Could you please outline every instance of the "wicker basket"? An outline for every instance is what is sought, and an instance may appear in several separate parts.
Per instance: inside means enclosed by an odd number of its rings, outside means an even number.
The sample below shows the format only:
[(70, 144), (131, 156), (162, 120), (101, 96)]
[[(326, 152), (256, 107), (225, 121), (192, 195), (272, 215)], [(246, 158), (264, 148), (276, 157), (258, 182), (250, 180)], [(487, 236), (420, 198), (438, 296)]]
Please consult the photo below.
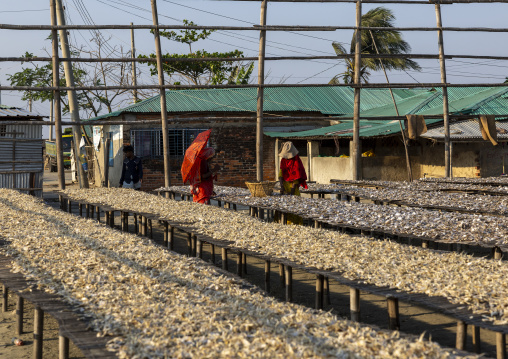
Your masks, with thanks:
[(276, 181), (263, 181), (261, 182), (245, 182), (250, 192), (252, 197), (263, 197), (272, 195), (274, 186), (278, 182)]

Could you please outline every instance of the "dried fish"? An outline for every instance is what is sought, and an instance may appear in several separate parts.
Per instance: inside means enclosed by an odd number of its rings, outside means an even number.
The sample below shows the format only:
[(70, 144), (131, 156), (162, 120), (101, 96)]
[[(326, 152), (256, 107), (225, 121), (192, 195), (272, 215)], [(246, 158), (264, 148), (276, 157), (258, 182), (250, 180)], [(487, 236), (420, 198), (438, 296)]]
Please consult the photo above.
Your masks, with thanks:
[[(504, 325), (508, 323), (508, 283), (503, 280), (508, 274), (508, 263), (456, 253), (438, 252), (407, 246), (392, 242), (343, 234), (331, 231), (300, 226), (287, 226), (276, 223), (268, 223), (240, 213), (183, 201), (175, 201), (127, 189), (99, 188), (87, 190), (66, 190), (65, 193), (73, 198), (106, 204), (120, 209), (154, 214), (166, 219), (187, 224), (193, 227), (196, 233), (205, 234), (217, 240), (233, 241), (235, 246), (286, 259), (305, 266), (337, 271), (349, 279), (367, 282), (381, 287), (386, 286), (399, 289), (409, 293), (421, 293), (433, 296), (444, 296), (453, 303), (466, 305), (473, 313), (484, 315), (495, 324)], [(412, 222), (402, 221), (405, 215), (401, 208), (394, 207), (390, 219), (376, 218), (379, 222), (403, 223), (409, 230), (416, 225), (417, 218)], [(280, 205), (294, 206), (305, 202), (293, 196), (273, 196), (257, 199), (271, 201), (281, 201)], [(349, 207), (359, 206), (371, 217), (376, 216), (371, 207), (364, 207), (360, 204), (350, 203)], [(483, 218), (478, 218), (473, 229), (481, 231)], [(432, 222), (439, 222), (434, 211)], [(453, 229), (442, 226), (441, 232)], [(374, 206), (383, 209), (392, 208), (385, 206)], [(307, 210), (311, 212), (316, 208), (311, 206)], [(317, 218), (321, 212), (315, 212)], [(324, 200), (313, 200), (318, 203)]]
[[(282, 303), (261, 293), (243, 281), (222, 275), (214, 267), (194, 258), (188, 258), (168, 251), (132, 234), (119, 232), (91, 220), (78, 217), (52, 209), (37, 199), (11, 190), (0, 189), (0, 235), (10, 242), (1, 251), (13, 257), (13, 270), (23, 273), (41, 288), (60, 295), (80, 308), (84, 314), (93, 318), (93, 327), (103, 335), (111, 335), (109, 346), (121, 358), (183, 357), (209, 358), (214, 357), (263, 358), (375, 357), (380, 358), (451, 358), (459, 356), (455, 351), (441, 349), (437, 344), (419, 339), (408, 339), (395, 332), (381, 331), (340, 319), (329, 313), (316, 311), (293, 304)], [(220, 209), (186, 203), (179, 203), (125, 189), (112, 190), (68, 191), (75, 195), (104, 203), (116, 199), (116, 204), (136, 209), (141, 208), (159, 209), (164, 212), (173, 207), (175, 212), (191, 210), (203, 221), (228, 223)], [(281, 230), (282, 226), (268, 225), (235, 213), (238, 225), (244, 219), (262, 226), (275, 227)], [(209, 214), (217, 214), (219, 218), (208, 218)], [(193, 217), (188, 212), (181, 217)]]

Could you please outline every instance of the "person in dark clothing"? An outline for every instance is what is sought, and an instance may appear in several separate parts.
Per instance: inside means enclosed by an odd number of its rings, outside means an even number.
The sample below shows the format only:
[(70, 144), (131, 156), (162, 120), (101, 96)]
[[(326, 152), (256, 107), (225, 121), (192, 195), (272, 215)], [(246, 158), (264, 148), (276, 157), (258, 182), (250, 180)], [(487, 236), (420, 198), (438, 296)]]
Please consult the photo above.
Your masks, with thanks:
[(125, 157), (122, 168), (122, 172), (120, 180), (119, 187), (132, 188), (136, 190), (140, 190), (142, 181), (143, 174), (142, 163), (140, 158), (134, 155), (134, 150), (132, 146), (126, 145), (123, 150)]

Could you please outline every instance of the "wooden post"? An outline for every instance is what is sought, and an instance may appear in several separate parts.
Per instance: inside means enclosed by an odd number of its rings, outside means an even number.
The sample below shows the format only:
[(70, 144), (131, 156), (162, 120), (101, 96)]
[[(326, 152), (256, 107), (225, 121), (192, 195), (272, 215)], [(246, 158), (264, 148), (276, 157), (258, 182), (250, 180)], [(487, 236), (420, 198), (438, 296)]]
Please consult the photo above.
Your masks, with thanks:
[(148, 236), (148, 218), (145, 216), (141, 217), (143, 218), (143, 234), (144, 236)]
[(236, 211), (237, 211), (237, 206), (235, 202), (233, 205), (233, 210)]
[[(361, 167), (362, 169), (361, 161), (360, 138), (359, 134), (360, 122), (360, 87), (355, 87), (354, 92), (353, 136), (352, 149), (351, 147), (352, 152), (350, 154), (351, 158), (352, 178), (354, 180), (361, 180)], [(361, 0), (356, 2), (356, 19), (355, 42), (355, 54), (354, 77), (354, 84), (357, 86), (361, 83), (360, 71), (361, 65), (361, 31), (358, 29), (361, 27), (362, 7)]]
[(134, 222), (134, 228), (135, 228), (134, 230), (135, 234), (139, 234), (138, 219), (138, 214), (134, 213), (133, 212)]
[[(134, 59), (136, 58), (135, 41), (134, 33), (134, 29), (132, 27), (131, 32), (131, 58)], [(136, 61), (132, 61), (132, 84), (134, 87), (137, 86), (137, 80), (136, 65)], [(134, 88), (133, 91), (133, 103), (137, 103), (138, 101), (138, 93), (136, 88)], [(133, 25), (132, 21), (130, 25)]]
[(108, 225), (109, 225), (110, 221), (110, 217), (111, 213), (110, 211), (104, 211), (105, 215), (105, 224)]
[(59, 359), (69, 359), (69, 339), (66, 337), (61, 334), (63, 333), (59, 333)]
[[(446, 86), (442, 88), (443, 106), (444, 132), (445, 156), (445, 177), (450, 177), (450, 136), (449, 119), (449, 115), (448, 94)], [(438, 31), (439, 59), (440, 63), (441, 81), (445, 86), (447, 82), (444, 53), (443, 36), (441, 13), (440, 4), (436, 1), (435, 6), (437, 27)]]
[(237, 275), (241, 277), (242, 277), (242, 275), (243, 263), (242, 265), (243, 254), (242, 252), (238, 252), (237, 255)]
[(24, 303), (24, 299), (20, 296), (17, 297), (16, 312), (16, 334), (18, 335), (22, 335), (23, 333), (23, 321)]
[(271, 274), (270, 268), (271, 264), (270, 260), (265, 260), (265, 291), (268, 293), (270, 293), (270, 272)]
[(82, 216), (83, 216), (83, 204), (81, 203), (79, 203), (79, 215)]
[(216, 261), (215, 260), (215, 246), (214, 244), (210, 244), (211, 248), (211, 260), (214, 265)]
[[(256, 137), (256, 175), (257, 181), (263, 181), (263, 118), (264, 88), (259, 86), (257, 92), (257, 114)], [(266, 30), (261, 30), (260, 33), (258, 62), (258, 84), (263, 86), (265, 76), (265, 60), (266, 38)], [(263, 0), (261, 4), (260, 23), (261, 26), (266, 26), (267, 12), (267, 0)]]
[(43, 331), (44, 317), (44, 313), (41, 308), (35, 306), (34, 313), (34, 331), (33, 336), (34, 340), (33, 359), (42, 359), (43, 343)]
[(360, 292), (358, 289), (354, 288), (350, 288), (350, 308), (351, 320), (354, 321), (359, 322), (360, 320)]
[(502, 250), (498, 247), (496, 246), (494, 249), (494, 259), (498, 260), (502, 259), (503, 255), (503, 254)]
[[(80, 160), (80, 147), (79, 147), (82, 136), (81, 127), (75, 124), (72, 127), (75, 156), (77, 162), (78, 174), (79, 174), (78, 179), (80, 188), (88, 188), (88, 179)], [(80, 120), (78, 103), (75, 90), (68, 90), (68, 103), (71, 121), (75, 123), (81, 121)], [(67, 30), (61, 29), (63, 30), (59, 30), (59, 37), (61, 45), (62, 54), (64, 58), (71, 58), (72, 56), (70, 51), (68, 38), (67, 34)], [(75, 87), (74, 75), (71, 62), (66, 60), (63, 64), (64, 68), (66, 83), (67, 87)], [(63, 8), (61, 0), (56, 0), (56, 16), (58, 25), (66, 25)]]
[(167, 221), (165, 221), (163, 222), (164, 228), (164, 236), (163, 240), (164, 244), (165, 247), (169, 247), (169, 225)]
[(473, 352), (476, 353), (481, 353), (481, 344), (480, 327), (473, 325), (472, 328), (472, 336)]
[(316, 283), (315, 304), (315, 309), (320, 310), (318, 309), (323, 309), (323, 300), (324, 276), (320, 274), (319, 274), (317, 275), (316, 276)]
[(8, 304), (8, 289), (4, 284), (2, 287), (2, 311), (3, 313), (7, 312)]
[(95, 207), (94, 205), (90, 205), (90, 218), (92, 218), (93, 220), (94, 215)]
[(109, 138), (106, 138), (105, 142), (104, 140), (105, 145), (104, 154), (104, 181), (101, 186), (108, 188), (109, 186), (109, 164), (110, 160), (109, 155), (110, 151), (111, 141)]
[(243, 274), (247, 274), (247, 254), (245, 253), (243, 253), (243, 258), (242, 262), (243, 266)]
[[(62, 134), (60, 90), (53, 90), (55, 132), (56, 156), (58, 176), (59, 190), (65, 190), (65, 181)], [(56, 29), (52, 29), (52, 69), (58, 69), (60, 64), (59, 57), (58, 35)], [(51, 23), (52, 27), (57, 25), (57, 8), (55, 0), (50, 0)], [(53, 87), (58, 87), (60, 83), (59, 71), (53, 71), (53, 79), (52, 83)]]
[(496, 345), (497, 359), (505, 359), (506, 357), (506, 338), (504, 333), (502, 333), (496, 332)]
[(280, 282), (283, 287), (285, 284), (285, 275), (284, 266), (283, 264), (279, 264), (279, 272)]
[(196, 257), (197, 255), (197, 236), (193, 234), (192, 235), (192, 256)]
[(465, 350), (466, 345), (467, 331), (467, 325), (466, 323), (462, 321), (458, 321), (457, 323), (456, 344), (456, 349), (461, 350)]
[[(153, 231), (152, 220), (150, 217), (147, 222), (148, 222), (148, 227), (150, 234), (150, 239), (153, 239)], [(114, 227), (114, 215), (112, 218), (113, 222), (112, 227)]]
[(97, 206), (95, 211), (96, 213), (96, 218), (99, 223), (100, 223), (100, 208), (101, 207)]
[(389, 329), (392, 330), (400, 330), (399, 308), (398, 303), (398, 298), (393, 297), (388, 295), (387, 299), (387, 303), (389, 319)]
[(286, 302), (292, 302), (292, 267), (291, 267), (287, 265), (285, 267), (285, 272), (286, 290)]
[[(161, 115), (163, 142), (164, 166), (165, 187), (170, 187), (171, 183), (170, 156), (168, 132), (168, 123), (165, 91), (161, 86), (160, 91)], [(154, 32), (155, 43), (157, 62), (157, 68), (159, 83), (160, 86), (165, 85), (161, 49), (159, 27), (157, 7), (156, 0), (151, 0), (153, 23), (155, 27)]]
[(192, 251), (192, 235), (191, 233), (187, 233), (187, 237), (188, 251), (188, 256), (191, 257), (193, 252)]
[(227, 270), (228, 270), (227, 255), (227, 248), (223, 247), (222, 249), (221, 247), (222, 261), (222, 269)]
[(202, 255), (203, 249), (203, 242), (201, 240), (197, 239), (196, 242), (196, 256), (201, 259), (203, 258), (203, 253)]
[(329, 277), (325, 277), (324, 280), (323, 300), (323, 307), (330, 305), (330, 294), (329, 281)]
[(264, 219), (265, 215), (264, 216), (265, 212), (264, 209), (260, 208), (258, 210), (258, 218), (263, 219)]

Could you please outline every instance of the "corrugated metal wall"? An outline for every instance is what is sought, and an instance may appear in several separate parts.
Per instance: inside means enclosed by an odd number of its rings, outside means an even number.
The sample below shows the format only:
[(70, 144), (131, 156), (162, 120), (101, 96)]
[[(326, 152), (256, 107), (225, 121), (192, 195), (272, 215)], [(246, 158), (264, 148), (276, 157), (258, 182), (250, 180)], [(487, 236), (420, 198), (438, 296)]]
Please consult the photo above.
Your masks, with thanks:
[[(0, 188), (10, 188), (19, 189), (25, 192), (34, 194), (42, 198), (43, 172), (43, 157), (42, 126), (24, 125), (8, 125), (0, 131)], [(28, 189), (36, 189), (34, 192)], [(23, 141), (15, 141), (20, 139)]]

